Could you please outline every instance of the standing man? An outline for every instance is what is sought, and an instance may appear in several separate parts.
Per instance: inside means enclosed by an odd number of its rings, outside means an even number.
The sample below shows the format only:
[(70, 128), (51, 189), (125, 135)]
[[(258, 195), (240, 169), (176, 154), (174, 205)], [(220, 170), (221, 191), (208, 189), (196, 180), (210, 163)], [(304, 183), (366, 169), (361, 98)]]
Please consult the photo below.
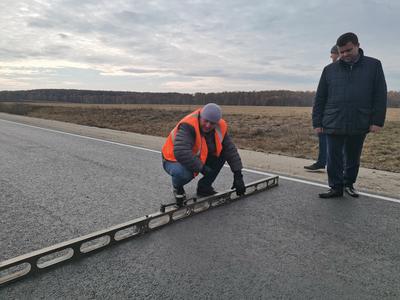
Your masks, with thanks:
[[(387, 88), (381, 62), (374, 58), (365, 56), (359, 44), (357, 35), (353, 33), (345, 33), (339, 37), (337, 41), (340, 57), (338, 63), (330, 64), (324, 68), (319, 83), (312, 112), (313, 126), (317, 133), (325, 132), (327, 136), (327, 145), (328, 153), (327, 168), (330, 191), (318, 195), (322, 198), (342, 197), (344, 191), (354, 198), (359, 196), (353, 185), (356, 181), (360, 164), (360, 158), (365, 137), (368, 132), (377, 133), (384, 125), (387, 101)], [(347, 164), (344, 168), (343, 158)]]
[[(305, 169), (311, 171), (315, 171), (323, 169), (325, 169), (327, 158), (327, 149), (326, 134), (323, 132), (319, 133), (318, 132), (319, 148), (319, 152), (318, 157), (316, 162), (310, 165), (306, 166), (304, 166)], [(335, 45), (331, 48), (330, 55), (331, 60), (332, 58), (332, 63), (334, 63), (338, 60), (339, 56), (339, 52), (337, 46)]]
[(196, 110), (179, 121), (169, 135), (162, 149), (163, 168), (172, 178), (173, 192), (178, 206), (182, 206), (186, 197), (184, 186), (200, 173), (204, 176), (198, 182), (197, 191), (197, 195), (202, 196), (209, 196), (217, 193), (212, 186), (212, 185), (224, 164), (227, 161), (234, 175), (233, 188), (235, 188), (237, 195), (244, 195), (246, 190), (242, 174), (242, 163), (236, 147), (227, 132), (228, 127), (226, 122), (222, 118), (222, 113), (220, 107), (214, 103), (209, 103), (202, 108)]

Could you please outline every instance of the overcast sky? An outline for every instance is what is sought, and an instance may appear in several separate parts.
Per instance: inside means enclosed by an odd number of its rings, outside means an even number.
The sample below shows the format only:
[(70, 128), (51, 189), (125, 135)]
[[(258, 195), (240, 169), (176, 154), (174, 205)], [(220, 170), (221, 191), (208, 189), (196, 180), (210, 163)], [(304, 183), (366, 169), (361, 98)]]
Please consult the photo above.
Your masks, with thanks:
[(400, 0), (335, 1), (325, 0), (288, 1), (266, 0), (193, 0), (189, 1), (167, 0), (98, 0), (38, 1), (0, 0), (0, 90), (60, 88), (167, 92), (190, 92), (246, 91), (278, 89), (301, 90), (315, 90), (323, 67), (330, 62), (329, 51), (340, 34), (350, 31), (355, 32), (366, 55), (376, 57), (382, 61), (389, 90), (400, 90)]

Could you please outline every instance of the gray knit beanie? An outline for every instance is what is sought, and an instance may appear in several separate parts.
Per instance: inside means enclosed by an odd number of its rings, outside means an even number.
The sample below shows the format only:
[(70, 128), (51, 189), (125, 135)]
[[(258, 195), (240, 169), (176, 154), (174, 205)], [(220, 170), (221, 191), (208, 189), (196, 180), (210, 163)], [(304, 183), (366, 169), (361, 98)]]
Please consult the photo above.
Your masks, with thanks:
[(331, 48), (331, 52), (330, 53), (336, 54), (340, 54), (339, 53), (337, 45), (335, 45)]
[(200, 116), (204, 119), (209, 121), (213, 123), (216, 123), (221, 119), (222, 115), (221, 109), (217, 104), (213, 103), (207, 103), (202, 109), (200, 113)]

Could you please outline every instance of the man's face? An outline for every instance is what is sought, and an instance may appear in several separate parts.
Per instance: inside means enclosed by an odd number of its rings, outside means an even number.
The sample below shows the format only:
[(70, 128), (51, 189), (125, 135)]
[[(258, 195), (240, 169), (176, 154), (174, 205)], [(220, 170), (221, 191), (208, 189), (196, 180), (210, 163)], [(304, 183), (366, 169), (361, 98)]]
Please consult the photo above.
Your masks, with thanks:
[(347, 44), (341, 47), (338, 47), (341, 59), (346, 62), (353, 62), (357, 59), (359, 52), (359, 44), (356, 44), (356, 45), (351, 42), (348, 42)]
[(215, 129), (215, 128), (217, 124), (213, 122), (211, 122), (207, 120), (200, 117), (200, 126), (202, 131), (206, 133), (210, 132)]
[(331, 53), (330, 57), (331, 57), (333, 63), (337, 61), (339, 57), (339, 54), (335, 53)]

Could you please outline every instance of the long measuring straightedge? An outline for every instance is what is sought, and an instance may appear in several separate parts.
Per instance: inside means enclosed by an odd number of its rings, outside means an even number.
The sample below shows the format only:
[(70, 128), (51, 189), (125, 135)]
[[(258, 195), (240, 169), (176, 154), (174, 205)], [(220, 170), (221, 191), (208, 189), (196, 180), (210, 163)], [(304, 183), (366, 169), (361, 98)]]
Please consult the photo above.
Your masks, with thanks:
[(148, 215), (83, 236), (13, 258), (0, 263), (0, 287), (35, 274), (54, 266), (80, 258), (130, 238), (134, 238), (146, 233), (160, 228), (164, 226), (185, 218), (205, 211), (249, 196), (262, 191), (269, 189), (278, 185), (279, 176), (273, 176), (250, 183), (246, 185), (246, 194), (242, 196), (238, 197), (233, 189), (203, 198), (189, 200), (185, 206), (179, 208), (175, 207)]

